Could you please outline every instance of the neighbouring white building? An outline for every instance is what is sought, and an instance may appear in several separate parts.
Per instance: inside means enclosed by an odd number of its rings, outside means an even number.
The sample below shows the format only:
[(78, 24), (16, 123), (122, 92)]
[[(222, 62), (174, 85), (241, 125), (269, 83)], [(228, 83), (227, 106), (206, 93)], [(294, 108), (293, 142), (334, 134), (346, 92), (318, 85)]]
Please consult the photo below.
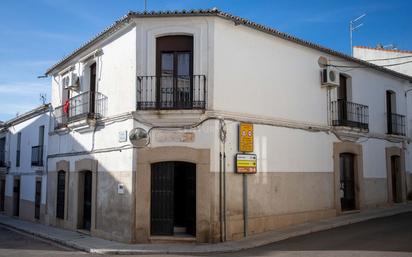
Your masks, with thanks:
[(46, 188), (47, 184), (46, 163), (49, 125), (50, 121), (50, 105), (46, 104), (32, 110), (3, 123), (0, 127), (0, 211), (4, 211), (7, 215), (18, 217), (25, 220), (32, 221), (45, 222), (44, 218), (46, 201)]
[(380, 66), (384, 66), (389, 69), (393, 70), (397, 72), (412, 76), (412, 51), (405, 50), (391, 49), (386, 49), (380, 46), (374, 47), (358, 46), (354, 46), (353, 51), (354, 57), (367, 61)]
[[(411, 128), (410, 109), (412, 100), (404, 94), (411, 86), (412, 77), (340, 53), (215, 9), (207, 10), (172, 12), (129, 13), (46, 71), (52, 79), (52, 114), (48, 145), (48, 163), (46, 224), (74, 230), (80, 229), (95, 236), (132, 243), (180, 240), (202, 242), (215, 242), (242, 238), (245, 229), (252, 235), (285, 226), (333, 216), (350, 211), (405, 202), (411, 190), (412, 155), (410, 145)], [(257, 157), (257, 173), (245, 176), (235, 173), (235, 157), (238, 152), (238, 127), (240, 122), (253, 123), (254, 151)], [(247, 187), (247, 199), (243, 200), (245, 182)]]

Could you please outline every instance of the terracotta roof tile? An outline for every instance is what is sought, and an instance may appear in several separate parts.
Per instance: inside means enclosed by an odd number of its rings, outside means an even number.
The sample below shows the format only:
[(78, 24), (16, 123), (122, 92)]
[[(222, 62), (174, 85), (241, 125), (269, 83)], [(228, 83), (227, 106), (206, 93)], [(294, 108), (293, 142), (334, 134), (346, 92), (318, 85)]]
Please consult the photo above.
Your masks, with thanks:
[(178, 17), (201, 16), (215, 16), (230, 20), (239, 25), (243, 25), (284, 39), (301, 45), (307, 47), (308, 47), (345, 59), (370, 68), (381, 71), (412, 82), (412, 77), (406, 75), (356, 58), (334, 50), (293, 36), (274, 29), (231, 14), (229, 13), (223, 12), (215, 8), (212, 9), (200, 10), (163, 11), (139, 12), (130, 12), (118, 20), (101, 32), (55, 64), (47, 70), (45, 74), (48, 75), (52, 73), (55, 69), (62, 65), (66, 64), (75, 56), (81, 53), (94, 44), (103, 39), (106, 38), (114, 33), (133, 18), (143, 18), (166, 17)]

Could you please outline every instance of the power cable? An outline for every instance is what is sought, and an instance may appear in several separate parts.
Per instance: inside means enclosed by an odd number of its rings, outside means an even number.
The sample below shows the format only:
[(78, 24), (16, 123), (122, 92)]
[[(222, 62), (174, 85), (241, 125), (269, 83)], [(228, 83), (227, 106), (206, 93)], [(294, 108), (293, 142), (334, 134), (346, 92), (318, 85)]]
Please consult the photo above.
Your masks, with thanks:
[[(372, 59), (368, 59), (363, 61), (366, 61), (370, 62), (373, 61), (379, 61), (390, 60), (403, 59), (408, 58), (412, 58), (412, 55), (407, 55), (409, 56), (404, 56), (394, 57), (386, 58)], [(335, 59), (337, 60), (330, 59), (329, 61), (340, 62), (349, 62), (346, 60), (339, 60)], [(360, 59), (356, 57), (354, 58)], [(362, 60), (364, 59), (362, 59), (360, 60)]]
[(412, 55), (410, 55), (406, 56), (395, 57), (387, 58), (374, 59), (364, 60), (370, 62), (373, 61), (379, 61), (392, 60), (401, 59), (408, 58), (412, 58)]
[[(354, 68), (352, 69), (359, 68), (369, 68), (371, 67), (363, 66), (356, 66), (344, 65), (340, 65), (328, 64), (327, 66), (338, 68)], [(394, 66), (401, 65), (409, 63), (412, 63), (412, 60), (408, 61), (407, 61), (399, 63), (383, 65), (379, 65), (373, 64), (379, 67), (390, 67)]]

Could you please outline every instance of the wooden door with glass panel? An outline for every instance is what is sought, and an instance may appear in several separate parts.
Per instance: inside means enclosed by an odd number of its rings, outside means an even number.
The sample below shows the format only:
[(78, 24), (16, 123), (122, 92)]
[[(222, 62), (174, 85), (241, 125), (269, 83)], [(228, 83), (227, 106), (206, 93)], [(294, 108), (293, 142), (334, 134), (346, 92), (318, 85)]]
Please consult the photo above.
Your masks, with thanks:
[(192, 103), (193, 81), (192, 83), (193, 71), (192, 63), (193, 55), (193, 38), (190, 36), (166, 36), (157, 39), (157, 75), (157, 104), (159, 109), (188, 109), (192, 108)]

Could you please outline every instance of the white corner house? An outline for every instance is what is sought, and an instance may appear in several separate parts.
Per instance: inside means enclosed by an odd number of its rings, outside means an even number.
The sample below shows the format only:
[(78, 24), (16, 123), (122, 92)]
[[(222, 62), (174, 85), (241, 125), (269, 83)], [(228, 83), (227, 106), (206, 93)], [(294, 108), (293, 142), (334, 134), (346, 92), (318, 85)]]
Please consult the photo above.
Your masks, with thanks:
[[(412, 77), (369, 63), (218, 10), (212, 9), (190, 11), (129, 13), (45, 71), (52, 80), (52, 122), (48, 143), (48, 164), (46, 224), (72, 230), (81, 230), (94, 236), (131, 243), (161, 242), (178, 240), (209, 243), (242, 238), (245, 233), (256, 234), (286, 226), (372, 208), (405, 202), (412, 189), (411, 116), (412, 99), (404, 94), (411, 86)], [(239, 152), (239, 127), (240, 123), (248, 125), (253, 148), (246, 151), (256, 156), (257, 163), (256, 174), (238, 175), (236, 157)]]
[(48, 135), (50, 119), (50, 104), (44, 104), (3, 123), (0, 127), (0, 210), (11, 216), (17, 217), (24, 220), (44, 223), (44, 217), (46, 201), (47, 171), (47, 155)]
[(356, 58), (367, 61), (380, 66), (384, 66), (389, 69), (393, 70), (397, 72), (412, 76), (412, 51), (408, 50), (392, 49), (387, 49), (382, 46), (378, 45), (377, 47), (357, 46), (353, 46), (353, 56)]

